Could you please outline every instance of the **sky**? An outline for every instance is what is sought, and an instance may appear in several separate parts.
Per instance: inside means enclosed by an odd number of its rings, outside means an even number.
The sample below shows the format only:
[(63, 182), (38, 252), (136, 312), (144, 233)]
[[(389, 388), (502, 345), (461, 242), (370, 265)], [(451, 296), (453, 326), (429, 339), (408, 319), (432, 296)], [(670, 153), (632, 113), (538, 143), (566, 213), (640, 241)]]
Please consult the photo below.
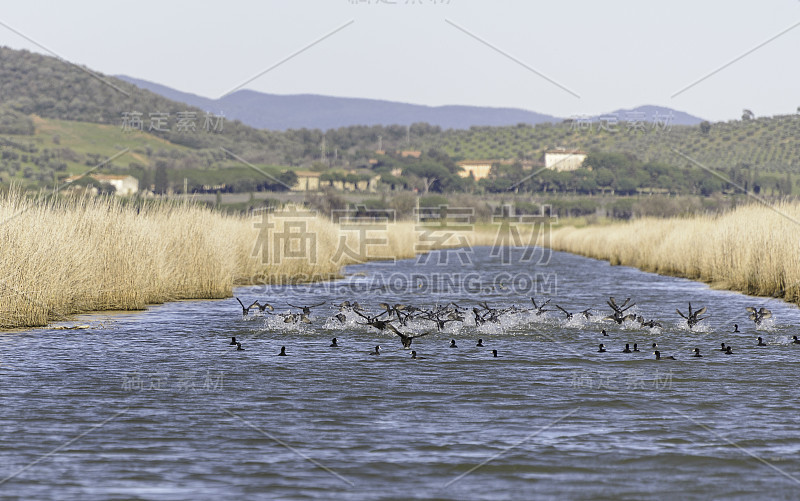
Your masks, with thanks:
[(380, 99), (435, 106), (452, 104), (520, 108), (561, 117), (593, 115), (648, 104), (665, 106), (714, 121), (739, 119), (745, 107), (759, 117), (795, 113), (800, 105), (800, 64), (796, 64), (800, 45), (800, 0), (728, 1), (702, 0), (659, 2), (626, 1), (428, 0), (363, 0), (163, 1), (110, 2), (106, 0), (43, 1), (5, 1), (0, 12), (0, 45), (59, 57), (108, 75), (123, 74), (215, 99), (239, 87), (274, 94), (312, 94)]

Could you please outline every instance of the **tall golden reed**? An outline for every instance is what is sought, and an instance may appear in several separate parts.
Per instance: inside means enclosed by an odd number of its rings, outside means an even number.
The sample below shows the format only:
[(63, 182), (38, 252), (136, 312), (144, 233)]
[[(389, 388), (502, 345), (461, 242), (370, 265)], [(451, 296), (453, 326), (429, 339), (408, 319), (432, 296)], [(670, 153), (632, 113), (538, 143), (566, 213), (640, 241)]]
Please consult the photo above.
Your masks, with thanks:
[[(391, 223), (382, 231), (347, 231), (319, 216), (301, 220), (304, 233), (315, 238), (316, 260), (307, 253), (297, 258), (275, 258), (275, 235), (294, 229), (286, 227), (284, 218), (272, 217), (267, 222), (275, 225), (267, 234), (262, 227), (263, 216), (230, 216), (193, 204), (151, 203), (137, 209), (114, 198), (52, 198), (35, 200), (14, 189), (0, 197), (0, 327), (7, 328), (43, 325), (79, 312), (106, 310), (133, 310), (172, 300), (229, 297), (235, 284), (269, 283), (326, 279), (336, 276), (342, 266), (358, 261), (363, 255), (373, 259), (414, 257), (417, 233), (412, 222)], [(361, 235), (374, 240), (366, 246), (360, 246)], [(343, 242), (351, 250), (350, 254), (339, 252)]]
[(576, 229), (570, 227), (560, 228), (552, 233), (551, 248), (609, 261), (613, 264), (631, 266), (647, 271), (705, 281), (718, 287), (755, 295), (779, 297), (791, 302), (800, 303), (800, 203), (781, 203), (771, 207), (757, 205), (743, 206), (722, 215), (711, 215), (679, 219), (642, 219), (626, 223)]

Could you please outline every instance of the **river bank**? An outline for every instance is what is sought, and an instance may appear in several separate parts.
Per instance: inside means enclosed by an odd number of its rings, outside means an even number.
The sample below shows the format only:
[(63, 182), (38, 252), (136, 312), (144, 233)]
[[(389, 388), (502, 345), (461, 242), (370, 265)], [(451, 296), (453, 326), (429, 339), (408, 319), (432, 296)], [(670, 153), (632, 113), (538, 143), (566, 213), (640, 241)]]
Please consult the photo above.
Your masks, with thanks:
[[(421, 234), (412, 222), (379, 222), (371, 225), (354, 219), (338, 224), (300, 208), (243, 216), (223, 214), (203, 206), (185, 202), (125, 204), (115, 198), (32, 198), (13, 190), (0, 196), (0, 244), (3, 250), (0, 260), (0, 328), (41, 326), (79, 313), (110, 310), (143, 310), (147, 305), (182, 299), (207, 299), (231, 297), (234, 285), (279, 283), (326, 280), (338, 276), (343, 265), (373, 260), (410, 258), (426, 247), (441, 247), (441, 242), (420, 242)], [(492, 242), (494, 237), (487, 229), (464, 233), (471, 245)]]
[(716, 288), (727, 289), (753, 295), (775, 297), (797, 304), (800, 300), (800, 263), (798, 254), (800, 242), (800, 205), (796, 203), (782, 203), (772, 206), (751, 205), (737, 208), (724, 214), (665, 219), (645, 218), (629, 222), (579, 228), (563, 227), (553, 231), (549, 245), (553, 249), (608, 261), (614, 265), (629, 266), (652, 272), (707, 282)]

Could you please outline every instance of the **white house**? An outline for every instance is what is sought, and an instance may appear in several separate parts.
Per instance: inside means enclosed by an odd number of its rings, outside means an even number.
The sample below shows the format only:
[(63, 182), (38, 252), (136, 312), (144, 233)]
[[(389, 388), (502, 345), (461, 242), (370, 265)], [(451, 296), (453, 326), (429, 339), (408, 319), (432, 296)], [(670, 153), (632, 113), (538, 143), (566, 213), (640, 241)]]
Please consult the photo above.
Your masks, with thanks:
[[(89, 177), (99, 182), (108, 184), (115, 187), (115, 195), (122, 196), (128, 196), (136, 194), (138, 191), (138, 181), (134, 176), (127, 175), (89, 174)], [(72, 176), (65, 180), (68, 184), (81, 178), (83, 176)]]
[(571, 171), (580, 168), (587, 156), (586, 153), (580, 150), (570, 150), (562, 148), (547, 150), (545, 153), (545, 168), (552, 169), (558, 171)]
[(465, 178), (471, 176), (477, 181), (488, 177), (491, 170), (492, 166), (495, 161), (491, 160), (466, 160), (457, 163), (457, 165), (463, 169), (457, 173), (459, 176)]

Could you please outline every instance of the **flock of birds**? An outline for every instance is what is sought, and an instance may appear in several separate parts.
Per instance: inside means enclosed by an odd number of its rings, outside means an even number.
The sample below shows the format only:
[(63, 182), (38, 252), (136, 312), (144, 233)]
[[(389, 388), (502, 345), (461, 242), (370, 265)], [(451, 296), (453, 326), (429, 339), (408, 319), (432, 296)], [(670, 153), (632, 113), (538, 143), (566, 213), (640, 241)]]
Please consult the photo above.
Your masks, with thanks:
[[(374, 313), (369, 312), (357, 302), (344, 301), (335, 306), (339, 311), (328, 320), (344, 325), (355, 315), (356, 324), (373, 327), (379, 331), (395, 334), (399, 337), (403, 349), (410, 349), (414, 339), (444, 331), (449, 323), (464, 323), (470, 318), (476, 327), (499, 322), (506, 316), (526, 313), (541, 316), (557, 310), (548, 309), (551, 299), (537, 303), (536, 298), (531, 296), (532, 307), (520, 308), (514, 305), (503, 308), (493, 308), (486, 302), (479, 302), (472, 308), (462, 307), (453, 302), (422, 309), (411, 305), (379, 303), (381, 311)], [(307, 306), (287, 305), (298, 311), (275, 312), (275, 307), (268, 303), (261, 303), (257, 300), (247, 306), (237, 297), (244, 318), (253, 313), (276, 316), (286, 324), (312, 324), (312, 309), (323, 306), (325, 301)], [(637, 325), (652, 329), (659, 329), (663, 327), (661, 322), (628, 312), (634, 305), (629, 297), (619, 305), (613, 296), (606, 301), (612, 312), (600, 319), (610, 320), (620, 325)], [(706, 306), (694, 310), (690, 302), (686, 313), (676, 309), (677, 314), (684, 319), (689, 330), (693, 330), (698, 324), (709, 317)], [(766, 308), (747, 307), (748, 318), (758, 327), (766, 320), (772, 318), (772, 312)], [(574, 313), (557, 304), (553, 304), (568, 322), (579, 316), (588, 320), (598, 315), (590, 308)], [(674, 356), (661, 355), (657, 343), (651, 343), (655, 360), (675, 360)], [(424, 325), (427, 330), (417, 333), (407, 328), (413, 320), (417, 326)], [(639, 353), (638, 344), (634, 342), (632, 350), (627, 343), (622, 353)], [(721, 352), (730, 355), (734, 354), (732, 346), (721, 343)], [(369, 355), (377, 356), (381, 355), (381, 345), (376, 345)], [(234, 336), (229, 345), (235, 345), (237, 350), (245, 350)], [(339, 347), (338, 338), (333, 338), (329, 347)], [(693, 357), (703, 357), (699, 348), (694, 348)], [(411, 359), (424, 359), (415, 352), (411, 350)], [(606, 353), (606, 345), (601, 343), (597, 352)], [(279, 356), (287, 356), (286, 347), (282, 346)], [(452, 338), (449, 348), (457, 348), (456, 340)], [(758, 346), (766, 346), (762, 338), (757, 337)], [(734, 324), (733, 333), (740, 333), (738, 324)], [(484, 347), (483, 340), (479, 338), (476, 347)], [(800, 344), (797, 336), (793, 336), (793, 344)], [(497, 349), (492, 349), (492, 357), (498, 357)], [(604, 328), (601, 335), (609, 336)]]

